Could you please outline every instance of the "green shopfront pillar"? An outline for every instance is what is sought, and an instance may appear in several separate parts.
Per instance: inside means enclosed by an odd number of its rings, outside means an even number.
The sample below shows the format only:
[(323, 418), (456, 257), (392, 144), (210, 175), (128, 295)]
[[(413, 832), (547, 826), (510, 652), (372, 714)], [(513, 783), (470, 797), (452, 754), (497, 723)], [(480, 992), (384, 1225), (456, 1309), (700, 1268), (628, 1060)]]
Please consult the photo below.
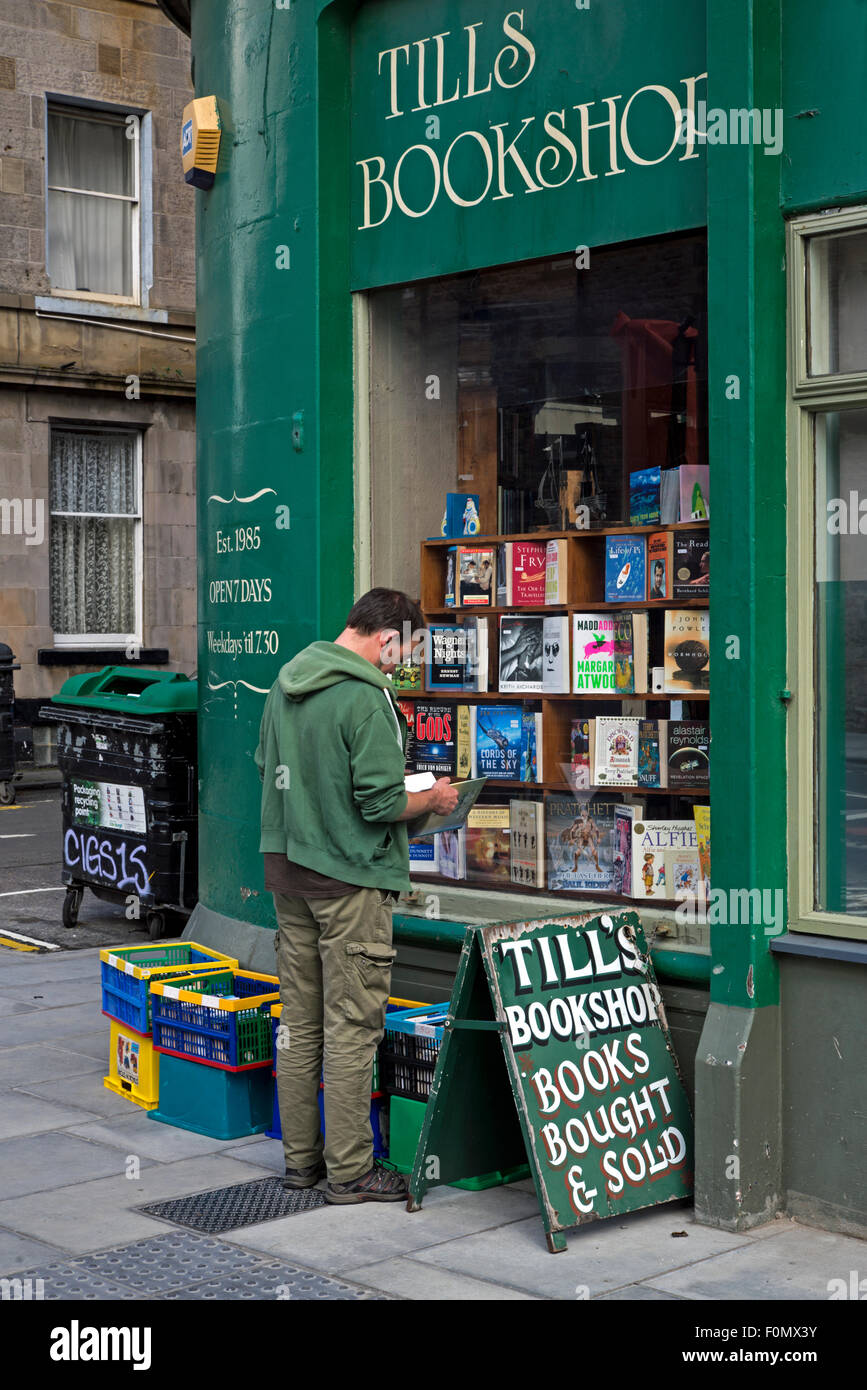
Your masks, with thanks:
[(219, 165), (213, 189), (197, 194), (197, 365), (199, 629), (200, 902), (185, 934), (214, 944), (225, 943), (247, 963), (273, 969), (273, 903), (264, 892), (259, 840), (260, 779), (253, 758), (265, 696), (282, 665), (311, 641), (338, 634), (353, 600), (353, 511), (351, 397), (351, 303), (347, 277), (348, 115), (348, 44), (341, 37), (341, 10), (334, 6), (319, 28), (313, 3), (278, 8), (271, 0), (211, 4), (193, 1), (191, 26), (196, 95), (217, 95), (222, 125)]
[[(760, 145), (707, 145), (708, 222), (709, 415), (712, 486), (711, 534), (716, 569), (710, 598), (712, 715), (711, 776), (712, 886), (725, 896), (711, 930), (711, 1001), (696, 1056), (696, 1213), (702, 1223), (743, 1230), (773, 1218), (782, 1196), (781, 1052), (778, 968), (769, 948), (774, 934), (785, 930), (786, 874), (786, 490), (786, 296), (784, 227), (780, 207), (781, 155), (766, 155)], [(781, 107), (780, 0), (747, 0), (738, 6), (708, 0), (708, 108), (776, 110)], [(746, 908), (745, 891), (764, 890), (761, 911)]]

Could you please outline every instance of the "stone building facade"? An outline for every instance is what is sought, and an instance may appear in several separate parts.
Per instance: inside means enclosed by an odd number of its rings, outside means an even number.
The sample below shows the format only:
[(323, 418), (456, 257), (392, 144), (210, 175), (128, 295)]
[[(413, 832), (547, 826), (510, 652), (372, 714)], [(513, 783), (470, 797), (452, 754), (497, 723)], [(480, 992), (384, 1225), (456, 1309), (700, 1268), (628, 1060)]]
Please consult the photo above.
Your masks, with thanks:
[(180, 114), (192, 96), (189, 44), (152, 0), (87, 0), (83, 3), (4, 0), (0, 22), (0, 636), (22, 664), (15, 681), (19, 757), (35, 761), (50, 761), (50, 727), (32, 724), (40, 705), (71, 674), (112, 664), (164, 666), (194, 674), (196, 661), (194, 193), (183, 181), (179, 153)]

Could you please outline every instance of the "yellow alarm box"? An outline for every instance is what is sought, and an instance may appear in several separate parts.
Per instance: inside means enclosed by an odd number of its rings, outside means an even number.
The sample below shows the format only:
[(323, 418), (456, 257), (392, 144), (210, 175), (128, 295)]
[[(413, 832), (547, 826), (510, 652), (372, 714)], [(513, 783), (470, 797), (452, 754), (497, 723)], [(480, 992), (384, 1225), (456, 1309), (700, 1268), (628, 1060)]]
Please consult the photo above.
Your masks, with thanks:
[(195, 99), (188, 104), (183, 111), (181, 136), (181, 155), (185, 181), (201, 189), (209, 189), (213, 186), (219, 152), (221, 125), (216, 96), (208, 96)]

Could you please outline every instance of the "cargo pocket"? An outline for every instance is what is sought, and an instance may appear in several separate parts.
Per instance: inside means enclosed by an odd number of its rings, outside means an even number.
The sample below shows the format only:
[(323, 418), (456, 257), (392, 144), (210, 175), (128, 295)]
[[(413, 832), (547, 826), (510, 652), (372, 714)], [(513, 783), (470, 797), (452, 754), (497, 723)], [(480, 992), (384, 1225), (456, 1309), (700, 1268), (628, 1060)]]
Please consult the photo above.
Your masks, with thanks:
[(390, 986), (391, 967), (397, 949), (380, 942), (351, 942), (346, 945), (344, 1011), (346, 1020), (370, 1029), (381, 1029)]

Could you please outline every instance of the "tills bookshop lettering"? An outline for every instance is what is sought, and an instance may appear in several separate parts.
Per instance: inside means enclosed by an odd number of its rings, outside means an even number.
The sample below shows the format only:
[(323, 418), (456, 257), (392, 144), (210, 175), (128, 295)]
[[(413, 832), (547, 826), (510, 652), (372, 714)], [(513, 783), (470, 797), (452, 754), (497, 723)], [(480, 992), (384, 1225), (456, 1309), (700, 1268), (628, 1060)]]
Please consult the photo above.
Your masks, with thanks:
[[(438, 110), (491, 92), (514, 90), (530, 79), (536, 68), (538, 46), (529, 33), (523, 8), (503, 16), (498, 29), (486, 20), (382, 49), (370, 84), (383, 83), (387, 99), (386, 122), (425, 112), (425, 141), (407, 144), (395, 159), (376, 153), (355, 161), (361, 172), (363, 216), (359, 231), (382, 226), (397, 209), (409, 218), (424, 218), (443, 197), (462, 208), (472, 208), (489, 199), (494, 201), (626, 173), (630, 165), (655, 166), (675, 157), (680, 162), (700, 158), (696, 137), (696, 90), (708, 73), (680, 77), (675, 88), (651, 81), (628, 94), (615, 94), (476, 128), (469, 126), (440, 148)], [(648, 149), (648, 122), (652, 119), (655, 141), (660, 111), (664, 117), (663, 136), (658, 148)]]

